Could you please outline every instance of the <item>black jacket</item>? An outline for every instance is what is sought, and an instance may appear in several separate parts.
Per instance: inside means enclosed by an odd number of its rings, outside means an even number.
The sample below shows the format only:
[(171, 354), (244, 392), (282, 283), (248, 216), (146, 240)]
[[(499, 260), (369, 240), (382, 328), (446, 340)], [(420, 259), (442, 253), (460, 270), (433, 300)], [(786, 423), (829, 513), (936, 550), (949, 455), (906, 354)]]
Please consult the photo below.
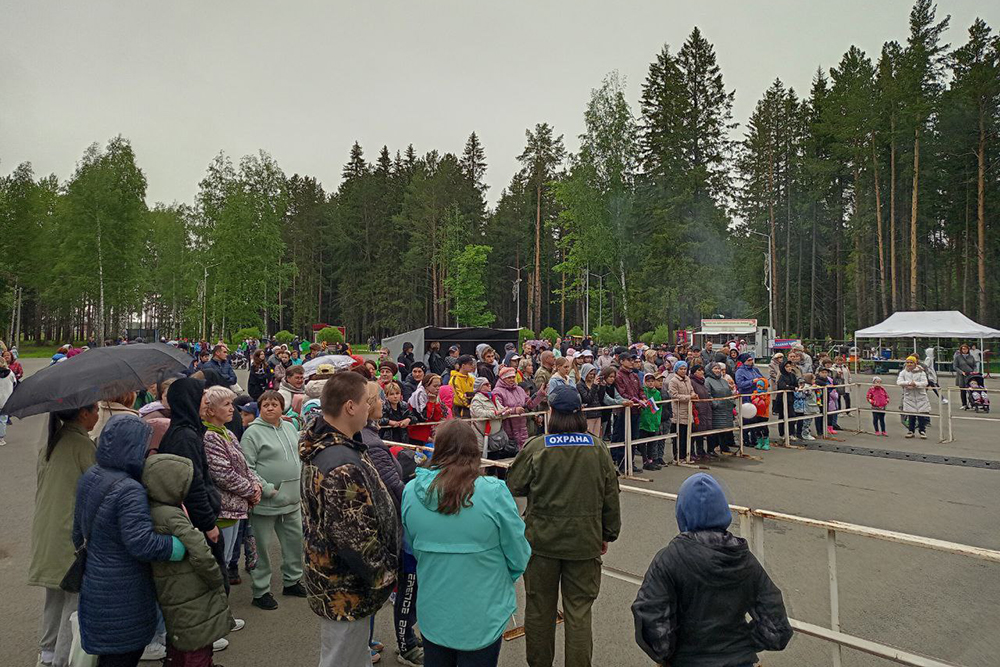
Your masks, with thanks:
[(496, 387), (497, 383), (497, 378), (494, 366), (492, 364), (488, 364), (480, 360), (477, 364), (477, 369), (476, 373), (478, 377), (485, 377), (490, 383), (491, 389)]
[[(575, 384), (582, 401), (582, 407), (586, 408), (601, 407), (603, 398), (600, 385), (595, 382), (592, 388), (588, 388), (585, 381), (581, 381)], [(588, 419), (600, 416), (601, 412), (584, 413)]]
[(403, 489), (405, 484), (402, 478), (402, 468), (387, 446), (382, 440), (378, 433), (378, 427), (371, 422), (360, 432), (361, 440), (368, 448), (368, 455), (383, 482), (393, 498), (398, 516), (401, 509), (401, 504)]
[(405, 378), (401, 385), (402, 399), (404, 403), (409, 401), (409, 399), (416, 390), (420, 383), (415, 380), (411, 371)]
[(427, 353), (426, 362), (429, 372), (442, 375), (446, 369), (445, 358), (439, 351), (433, 350)]
[(394, 442), (409, 443), (408, 432), (407, 428), (403, 427), (388, 427), (389, 421), (401, 421), (408, 418), (411, 424), (415, 424), (422, 421), (418, 412), (410, 407), (406, 401), (400, 401), (394, 409), (388, 401), (383, 401), (383, 415), (378, 424), (380, 428), (380, 436), (384, 439)]
[(404, 377), (409, 373), (412, 366), (415, 362), (414, 354), (412, 352), (406, 353), (401, 353), (397, 358), (398, 369), (400, 377)]
[(200, 406), (205, 382), (199, 379), (184, 378), (174, 382), (168, 389), (167, 397), (171, 411), (170, 425), (158, 448), (158, 453), (173, 454), (191, 460), (193, 465), (193, 478), (184, 503), (193, 525), (200, 530), (209, 531), (215, 527), (221, 507), (221, 497), (210, 474), (203, 439), (206, 429), (200, 417)]
[[(757, 662), (757, 651), (784, 649), (792, 635), (781, 594), (744, 541), (728, 532), (710, 531), (682, 532), (654, 557), (632, 608), (638, 645), (657, 664), (670, 663), (671, 667), (727, 667)], [(749, 623), (745, 619), (746, 612), (753, 618)]]
[(258, 400), (261, 394), (269, 388), (271, 380), (273, 377), (273, 368), (265, 362), (259, 367), (255, 367), (251, 366), (249, 373), (248, 388), (247, 393), (252, 397), (254, 401)]

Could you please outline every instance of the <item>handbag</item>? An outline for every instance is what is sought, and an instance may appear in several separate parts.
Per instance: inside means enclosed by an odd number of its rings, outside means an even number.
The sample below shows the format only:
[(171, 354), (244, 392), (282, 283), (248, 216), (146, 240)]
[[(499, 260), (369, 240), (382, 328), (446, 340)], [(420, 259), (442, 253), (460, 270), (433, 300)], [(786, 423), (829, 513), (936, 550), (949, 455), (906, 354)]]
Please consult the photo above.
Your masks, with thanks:
[(75, 552), (75, 558), (60, 583), (60, 588), (64, 591), (71, 593), (80, 593), (82, 586), (87, 557), (87, 544), (93, 528), (93, 522), (105, 499), (123, 478), (116, 478), (102, 494), (93, 518), (81, 545)]

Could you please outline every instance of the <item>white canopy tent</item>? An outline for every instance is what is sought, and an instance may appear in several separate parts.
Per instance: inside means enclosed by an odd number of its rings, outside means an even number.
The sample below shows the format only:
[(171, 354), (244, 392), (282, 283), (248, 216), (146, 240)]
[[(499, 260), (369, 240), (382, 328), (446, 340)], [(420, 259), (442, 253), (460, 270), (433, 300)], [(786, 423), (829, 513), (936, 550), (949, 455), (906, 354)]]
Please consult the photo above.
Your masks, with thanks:
[[(958, 311), (902, 311), (895, 313), (879, 324), (855, 332), (855, 346), (860, 338), (913, 338), (914, 352), (917, 352), (917, 338), (929, 338), (940, 339), (951, 338), (980, 340), (979, 350), (983, 350), (982, 339), (993, 338), (1000, 338), (1000, 331), (977, 323)], [(855, 355), (856, 364), (859, 355)]]

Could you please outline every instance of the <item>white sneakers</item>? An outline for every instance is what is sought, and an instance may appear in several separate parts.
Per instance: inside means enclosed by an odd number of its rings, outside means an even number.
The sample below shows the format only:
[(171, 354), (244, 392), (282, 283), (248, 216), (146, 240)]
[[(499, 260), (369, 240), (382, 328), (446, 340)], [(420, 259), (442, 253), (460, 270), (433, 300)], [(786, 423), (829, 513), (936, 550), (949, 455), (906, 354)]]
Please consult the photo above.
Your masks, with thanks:
[(4, 446), (7, 444), (5, 438), (0, 437), (0, 447)]
[(217, 652), (225, 650), (229, 645), (229, 641), (225, 638), (220, 638), (214, 642), (212, 646), (213, 652)]
[(143, 661), (160, 661), (166, 658), (166, 649), (165, 645), (154, 641), (146, 646), (140, 660)]

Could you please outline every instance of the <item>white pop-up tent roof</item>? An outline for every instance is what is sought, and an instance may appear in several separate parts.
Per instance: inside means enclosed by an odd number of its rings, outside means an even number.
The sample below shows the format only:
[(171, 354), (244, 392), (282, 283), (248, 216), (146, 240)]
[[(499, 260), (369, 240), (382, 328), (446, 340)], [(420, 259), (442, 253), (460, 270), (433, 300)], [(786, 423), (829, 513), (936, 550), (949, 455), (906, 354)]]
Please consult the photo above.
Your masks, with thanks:
[(1000, 337), (1000, 331), (977, 323), (958, 311), (903, 311), (895, 313), (879, 324), (855, 332), (855, 339), (864, 338), (957, 338), (980, 339)]

